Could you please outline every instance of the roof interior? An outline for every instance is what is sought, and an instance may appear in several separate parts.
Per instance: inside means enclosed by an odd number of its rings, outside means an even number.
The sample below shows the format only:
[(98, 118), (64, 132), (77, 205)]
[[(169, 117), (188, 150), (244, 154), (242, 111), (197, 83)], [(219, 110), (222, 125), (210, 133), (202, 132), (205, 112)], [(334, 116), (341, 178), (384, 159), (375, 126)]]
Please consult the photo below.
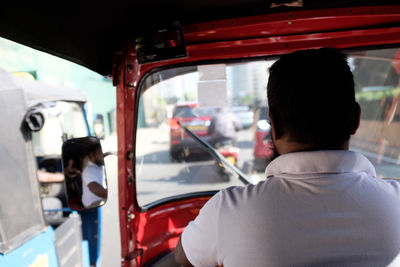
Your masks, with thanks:
[[(169, 24), (174, 21), (180, 21), (182, 25), (187, 25), (214, 20), (292, 10), (299, 10), (299, 8), (292, 8), (282, 7), (270, 9), (271, 0), (262, 1), (258, 0), (206, 0), (198, 1), (176, 0), (167, 1), (163, 0), (130, 1), (114, 0), (109, 2), (105, 1), (71, 1), (55, 2), (51, 5), (46, 5), (36, 1), (18, 1), (0, 10), (0, 36), (48, 53), (64, 58), (89, 68), (103, 75), (109, 75), (111, 71), (113, 54), (121, 50), (125, 41), (135, 38), (155, 29)], [(304, 5), (303, 9), (310, 9), (332, 7), (343, 7), (380, 4), (396, 4), (397, 0), (373, 1), (367, 0), (361, 1), (303, 0)], [(277, 0), (273, 2), (282, 2), (282, 0)]]

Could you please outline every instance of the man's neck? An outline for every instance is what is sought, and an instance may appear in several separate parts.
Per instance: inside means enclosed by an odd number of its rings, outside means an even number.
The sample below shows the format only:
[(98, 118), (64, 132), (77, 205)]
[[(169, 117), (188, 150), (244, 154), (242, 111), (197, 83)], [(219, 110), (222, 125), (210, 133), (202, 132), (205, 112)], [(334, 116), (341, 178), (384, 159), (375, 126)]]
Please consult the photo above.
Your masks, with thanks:
[(349, 150), (349, 141), (344, 142), (341, 146), (334, 146), (330, 147), (322, 146), (315, 144), (301, 143), (293, 141), (291, 141), (285, 136), (275, 141), (276, 148), (280, 156), (281, 155), (289, 153), (307, 151), (328, 150)]

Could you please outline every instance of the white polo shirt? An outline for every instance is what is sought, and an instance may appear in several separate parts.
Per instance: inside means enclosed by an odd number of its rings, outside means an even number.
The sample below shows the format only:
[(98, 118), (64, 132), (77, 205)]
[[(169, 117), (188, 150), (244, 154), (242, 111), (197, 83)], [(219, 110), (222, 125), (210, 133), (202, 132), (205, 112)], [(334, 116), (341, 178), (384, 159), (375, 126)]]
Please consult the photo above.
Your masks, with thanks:
[(381, 180), (376, 175), (374, 167), (363, 155), (348, 151), (315, 151), (284, 154), (270, 163), (266, 170), (267, 179), (257, 184), (243, 187), (233, 187), (220, 191), (206, 203), (195, 220), (189, 223), (182, 236), (182, 245), (188, 260), (195, 266), (214, 266), (223, 263), (224, 267), (263, 266), (376, 266), (398, 265), (393, 261), (400, 252), (400, 187), (398, 182)]
[(105, 173), (104, 166), (99, 166), (89, 160), (88, 161), (88, 165), (84, 169), (82, 173), (82, 202), (85, 207), (89, 207), (91, 204), (104, 200), (104, 198), (102, 198), (94, 194), (88, 187), (88, 186), (91, 182), (95, 182), (106, 188), (105, 175)]

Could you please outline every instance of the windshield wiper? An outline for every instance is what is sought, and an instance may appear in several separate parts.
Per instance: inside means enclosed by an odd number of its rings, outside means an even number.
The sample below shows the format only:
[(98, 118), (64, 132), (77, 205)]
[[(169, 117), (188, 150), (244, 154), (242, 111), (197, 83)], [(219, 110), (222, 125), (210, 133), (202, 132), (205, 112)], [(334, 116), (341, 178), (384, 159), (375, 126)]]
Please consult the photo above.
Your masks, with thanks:
[(245, 174), (235, 166), (233, 165), (222, 155), (213, 147), (210, 144), (203, 140), (197, 135), (186, 127), (178, 120), (178, 125), (190, 136), (194, 139), (206, 149), (215, 159), (225, 167), (232, 172), (237, 174), (240, 180), (246, 185), (250, 183), (250, 180), (246, 174)]

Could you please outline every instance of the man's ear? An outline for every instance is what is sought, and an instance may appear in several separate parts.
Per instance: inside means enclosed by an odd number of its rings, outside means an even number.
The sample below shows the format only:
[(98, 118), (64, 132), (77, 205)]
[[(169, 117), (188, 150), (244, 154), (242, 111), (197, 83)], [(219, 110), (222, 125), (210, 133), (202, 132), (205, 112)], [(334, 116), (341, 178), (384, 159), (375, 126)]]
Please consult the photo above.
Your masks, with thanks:
[(358, 102), (355, 102), (355, 110), (354, 117), (353, 121), (352, 130), (350, 134), (353, 135), (354, 135), (359, 127), (360, 123), (361, 110), (360, 106)]
[(280, 132), (278, 128), (277, 127), (277, 126), (274, 115), (273, 116), (273, 111), (272, 113), (270, 108), (268, 111), (268, 114), (271, 125), (272, 133), (272, 138), (274, 138), (275, 140), (280, 138)]

